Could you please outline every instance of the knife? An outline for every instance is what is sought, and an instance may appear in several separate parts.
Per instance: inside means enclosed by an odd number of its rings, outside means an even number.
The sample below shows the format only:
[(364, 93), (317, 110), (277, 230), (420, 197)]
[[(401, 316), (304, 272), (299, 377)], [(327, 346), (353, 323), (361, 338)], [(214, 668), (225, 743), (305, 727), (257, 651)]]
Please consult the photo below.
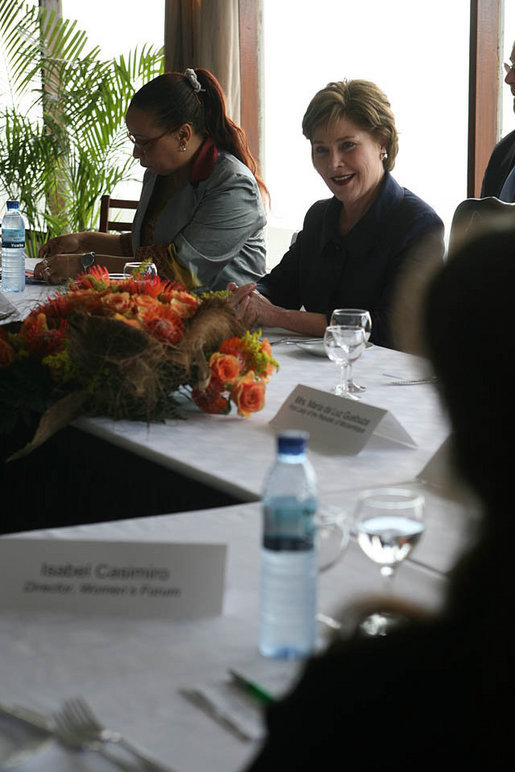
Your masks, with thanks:
[(55, 729), (55, 725), (53, 721), (43, 713), (16, 704), (0, 702), (0, 714), (16, 719), (31, 727), (50, 734), (54, 733)]

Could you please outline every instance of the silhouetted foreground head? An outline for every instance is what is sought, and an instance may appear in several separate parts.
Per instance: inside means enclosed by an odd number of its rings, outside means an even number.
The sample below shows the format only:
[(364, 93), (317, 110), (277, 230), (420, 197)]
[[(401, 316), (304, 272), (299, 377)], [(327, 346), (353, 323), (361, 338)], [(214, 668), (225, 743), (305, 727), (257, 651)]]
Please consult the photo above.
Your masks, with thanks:
[[(461, 245), (449, 258), (446, 264), (430, 284), (426, 298), (424, 317), (424, 332), (427, 351), (439, 380), (442, 397), (450, 416), (454, 431), (455, 458), (458, 468), (466, 480), (486, 504), (498, 507), (503, 501), (512, 499), (513, 474), (515, 454), (515, 329), (515, 224), (513, 228), (493, 228)], [(515, 522), (513, 511), (510, 518)]]

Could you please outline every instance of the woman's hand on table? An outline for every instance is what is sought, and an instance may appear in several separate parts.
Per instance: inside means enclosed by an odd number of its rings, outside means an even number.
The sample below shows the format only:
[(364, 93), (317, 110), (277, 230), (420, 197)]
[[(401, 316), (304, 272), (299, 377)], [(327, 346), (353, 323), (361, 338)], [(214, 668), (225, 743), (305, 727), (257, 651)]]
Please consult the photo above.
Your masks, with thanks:
[(55, 254), (50, 257), (44, 257), (42, 261), (36, 264), (34, 270), (34, 278), (39, 280), (46, 281), (51, 284), (58, 284), (64, 281), (68, 278), (76, 276), (83, 271), (81, 260), (82, 251), (80, 254)]
[(239, 318), (250, 327), (278, 327), (305, 335), (323, 337), (328, 322), (324, 314), (316, 312), (308, 312), (304, 310), (286, 309), (274, 304), (263, 295), (257, 291), (255, 282), (238, 287), (235, 283), (229, 283), (226, 288), (231, 292), (229, 299)]
[(57, 284), (81, 272), (82, 266), (80, 257), (85, 251), (80, 232), (58, 236), (49, 240), (39, 250), (38, 257), (41, 261), (34, 267), (34, 278), (39, 280), (46, 281), (52, 284)]
[(238, 317), (247, 324), (249, 327), (253, 325), (255, 321), (249, 312), (249, 307), (250, 297), (255, 290), (257, 285), (253, 282), (238, 287), (234, 282), (227, 283), (227, 290), (231, 293), (228, 298), (229, 302), (234, 309)]
[(229, 298), (238, 316), (248, 323), (250, 322), (253, 326), (259, 325), (266, 326), (274, 326), (275, 311), (277, 307), (257, 291), (255, 283), (250, 283), (239, 287), (234, 283), (229, 283), (226, 288), (232, 293)]

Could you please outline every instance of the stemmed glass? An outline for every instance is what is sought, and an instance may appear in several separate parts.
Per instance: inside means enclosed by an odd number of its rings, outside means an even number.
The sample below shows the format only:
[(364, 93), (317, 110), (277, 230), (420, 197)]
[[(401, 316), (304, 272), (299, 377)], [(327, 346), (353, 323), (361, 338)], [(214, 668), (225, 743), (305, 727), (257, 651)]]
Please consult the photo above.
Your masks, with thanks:
[(335, 325), (327, 327), (324, 336), (324, 346), (327, 356), (333, 361), (340, 365), (341, 371), (340, 383), (333, 388), (333, 393), (353, 399), (359, 399), (360, 398), (350, 393), (348, 386), (348, 369), (351, 358), (356, 360), (361, 354), (365, 345), (364, 330), (360, 327)]
[[(330, 325), (360, 326), (363, 328), (365, 336), (365, 342), (368, 342), (371, 333), (372, 325), (371, 317), (369, 311), (363, 309), (339, 308), (333, 310), (330, 321)], [(352, 365), (353, 359), (349, 360), (348, 379), (348, 387), (349, 391), (354, 393), (366, 390), (366, 387), (355, 383), (352, 376)]]
[(335, 505), (321, 504), (315, 515), (315, 522), (317, 545), (318, 571), (323, 572), (333, 566), (339, 559), (349, 544), (351, 528), (351, 517), (341, 508)]
[[(381, 565), (380, 571), (384, 581), (384, 587), (387, 594), (391, 594), (393, 578), (400, 563), (408, 557), (418, 542), (424, 530), (424, 498), (421, 494), (405, 489), (386, 488), (365, 491), (359, 496), (355, 517), (358, 543), (365, 554), (375, 562)], [(385, 635), (400, 622), (400, 617), (389, 611), (372, 613), (361, 624), (361, 631), (369, 635)]]

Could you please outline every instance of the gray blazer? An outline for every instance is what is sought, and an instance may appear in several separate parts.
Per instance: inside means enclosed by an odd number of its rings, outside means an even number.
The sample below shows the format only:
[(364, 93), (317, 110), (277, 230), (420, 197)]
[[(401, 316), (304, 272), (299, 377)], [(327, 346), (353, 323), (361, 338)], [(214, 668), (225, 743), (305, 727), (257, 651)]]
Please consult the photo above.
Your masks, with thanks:
[[(220, 150), (214, 167), (209, 177), (196, 183), (190, 183), (175, 193), (158, 216), (153, 237), (154, 244), (174, 242), (177, 257), (181, 263), (196, 270), (198, 278), (204, 290), (215, 290), (224, 289), (229, 281), (234, 281), (239, 285), (259, 279), (265, 272), (265, 245), (263, 228), (267, 220), (258, 185), (251, 171), (231, 154)], [(140, 245), (142, 223), (157, 180), (157, 175), (147, 170), (144, 177), (141, 198), (134, 218), (132, 234), (133, 254)]]

